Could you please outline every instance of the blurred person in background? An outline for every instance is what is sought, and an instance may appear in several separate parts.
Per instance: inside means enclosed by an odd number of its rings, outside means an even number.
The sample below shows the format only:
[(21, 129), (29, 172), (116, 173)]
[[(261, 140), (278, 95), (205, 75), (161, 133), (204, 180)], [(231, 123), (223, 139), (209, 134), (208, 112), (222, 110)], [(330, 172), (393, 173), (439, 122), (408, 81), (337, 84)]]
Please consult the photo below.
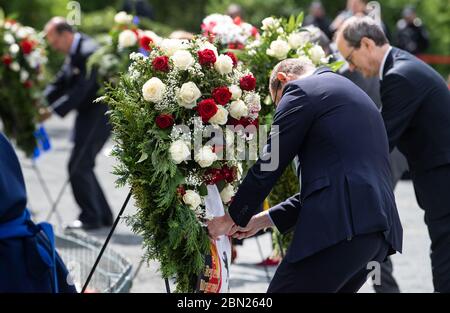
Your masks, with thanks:
[(326, 15), (326, 12), (321, 2), (319, 1), (313, 1), (309, 8), (309, 15), (305, 16), (304, 24), (305, 26), (312, 25), (318, 27), (328, 38), (332, 38), (332, 33), (330, 30), (331, 21), (329, 19)]
[(54, 17), (45, 26), (45, 33), (47, 41), (53, 49), (66, 55), (66, 59), (60, 71), (53, 82), (46, 87), (44, 94), (50, 106), (41, 112), (41, 119), (45, 120), (55, 113), (61, 117), (65, 117), (70, 112), (76, 110), (77, 114), (73, 135), (74, 145), (70, 158), (68, 167), (70, 181), (74, 197), (81, 210), (80, 218), (67, 226), (70, 228), (81, 228), (87, 230), (97, 229), (106, 226), (111, 226), (113, 222), (112, 212), (101, 187), (96, 177), (94, 170), (96, 157), (110, 136), (111, 126), (106, 115), (107, 109), (106, 104), (93, 102), (97, 97), (98, 85), (95, 71), (88, 72), (86, 66), (87, 58), (97, 49), (97, 45), (90, 37), (75, 31), (63, 17)]
[(429, 45), (429, 35), (421, 19), (417, 17), (415, 8), (411, 6), (406, 6), (403, 11), (403, 18), (397, 22), (397, 28), (396, 41), (399, 48), (409, 52), (410, 53), (416, 55), (424, 52), (428, 49)]
[(143, 17), (152, 20), (154, 19), (154, 12), (152, 7), (148, 1), (142, 0), (125, 0), (123, 5), (122, 7), (122, 11), (124, 11), (128, 13), (139, 17)]

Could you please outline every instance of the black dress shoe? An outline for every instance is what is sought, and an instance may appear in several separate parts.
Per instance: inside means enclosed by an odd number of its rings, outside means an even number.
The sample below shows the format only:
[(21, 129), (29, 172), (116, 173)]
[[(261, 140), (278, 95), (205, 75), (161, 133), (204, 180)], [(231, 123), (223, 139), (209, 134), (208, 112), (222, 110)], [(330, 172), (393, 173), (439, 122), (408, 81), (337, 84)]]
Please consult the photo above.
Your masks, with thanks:
[(83, 223), (83, 222), (79, 220), (76, 220), (71, 223), (67, 225), (66, 226), (65, 228), (69, 230), (74, 230), (78, 229), (87, 230), (94, 230), (99, 229), (103, 226), (102, 225), (95, 223)]

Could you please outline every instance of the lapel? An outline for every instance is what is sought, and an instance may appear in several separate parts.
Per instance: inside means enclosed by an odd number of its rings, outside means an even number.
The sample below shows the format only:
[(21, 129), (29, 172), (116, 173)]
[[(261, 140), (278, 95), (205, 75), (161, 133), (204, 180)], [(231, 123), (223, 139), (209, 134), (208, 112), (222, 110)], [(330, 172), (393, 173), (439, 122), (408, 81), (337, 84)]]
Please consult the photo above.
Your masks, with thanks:
[(392, 68), (394, 64), (394, 53), (396, 50), (396, 48), (392, 48), (387, 57), (386, 60), (383, 70), (383, 76), (382, 74), (383, 80), (388, 70)]
[(79, 61), (81, 48), (83, 43), (83, 36), (80, 36), (80, 38), (77, 46), (74, 53), (69, 55), (70, 75), (70, 76), (74, 76), (79, 75), (81, 71), (79, 65)]

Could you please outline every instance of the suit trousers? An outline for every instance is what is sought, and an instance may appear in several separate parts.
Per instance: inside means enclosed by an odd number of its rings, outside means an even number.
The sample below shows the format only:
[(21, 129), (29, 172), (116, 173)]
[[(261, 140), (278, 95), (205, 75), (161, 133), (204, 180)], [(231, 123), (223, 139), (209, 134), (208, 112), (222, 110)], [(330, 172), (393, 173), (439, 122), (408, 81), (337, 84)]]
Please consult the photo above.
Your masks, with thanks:
[[(370, 234), (354, 236), (351, 240), (346, 240), (323, 250), (313, 255), (294, 263), (291, 263), (284, 259), (278, 268), (273, 279), (270, 284), (267, 293), (303, 293), (307, 292), (328, 293), (355, 293), (362, 287), (371, 271), (380, 267), (372, 265), (384, 262), (388, 254), (389, 246), (381, 233), (374, 233)], [(379, 263), (371, 264), (372, 260)]]
[[(95, 162), (96, 156), (101, 150), (110, 135), (111, 126), (107, 124), (107, 119), (101, 115), (99, 116), (92, 116), (86, 119), (81, 116), (78, 117), (75, 130), (75, 145), (70, 156), (69, 167), (70, 182), (75, 199), (81, 210), (79, 218), (83, 223), (93, 226), (111, 225), (113, 221), (112, 212), (101, 187), (94, 172)], [(83, 129), (80, 125), (84, 126)]]
[(417, 199), (419, 206), (424, 210), (425, 216), (425, 222), (428, 228), (431, 241), (431, 258), (434, 288), (436, 292), (441, 292), (450, 293), (450, 191), (449, 187), (450, 183), (450, 163), (421, 173), (412, 173), (412, 178)]

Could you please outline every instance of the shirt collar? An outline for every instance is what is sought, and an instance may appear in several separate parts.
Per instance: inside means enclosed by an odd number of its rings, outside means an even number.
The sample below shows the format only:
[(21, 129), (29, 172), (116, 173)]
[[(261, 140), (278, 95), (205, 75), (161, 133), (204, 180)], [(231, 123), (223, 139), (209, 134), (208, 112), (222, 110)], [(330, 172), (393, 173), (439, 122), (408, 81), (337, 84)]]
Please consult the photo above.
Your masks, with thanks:
[(392, 48), (392, 46), (390, 46), (388, 50), (386, 52), (384, 56), (380, 67), (379, 76), (380, 81), (383, 80), (383, 76), (385, 64), (389, 54), (391, 52)]
[(70, 50), (70, 55), (74, 55), (75, 54), (81, 38), (81, 34), (79, 33), (75, 33), (74, 35), (72, 44)]

